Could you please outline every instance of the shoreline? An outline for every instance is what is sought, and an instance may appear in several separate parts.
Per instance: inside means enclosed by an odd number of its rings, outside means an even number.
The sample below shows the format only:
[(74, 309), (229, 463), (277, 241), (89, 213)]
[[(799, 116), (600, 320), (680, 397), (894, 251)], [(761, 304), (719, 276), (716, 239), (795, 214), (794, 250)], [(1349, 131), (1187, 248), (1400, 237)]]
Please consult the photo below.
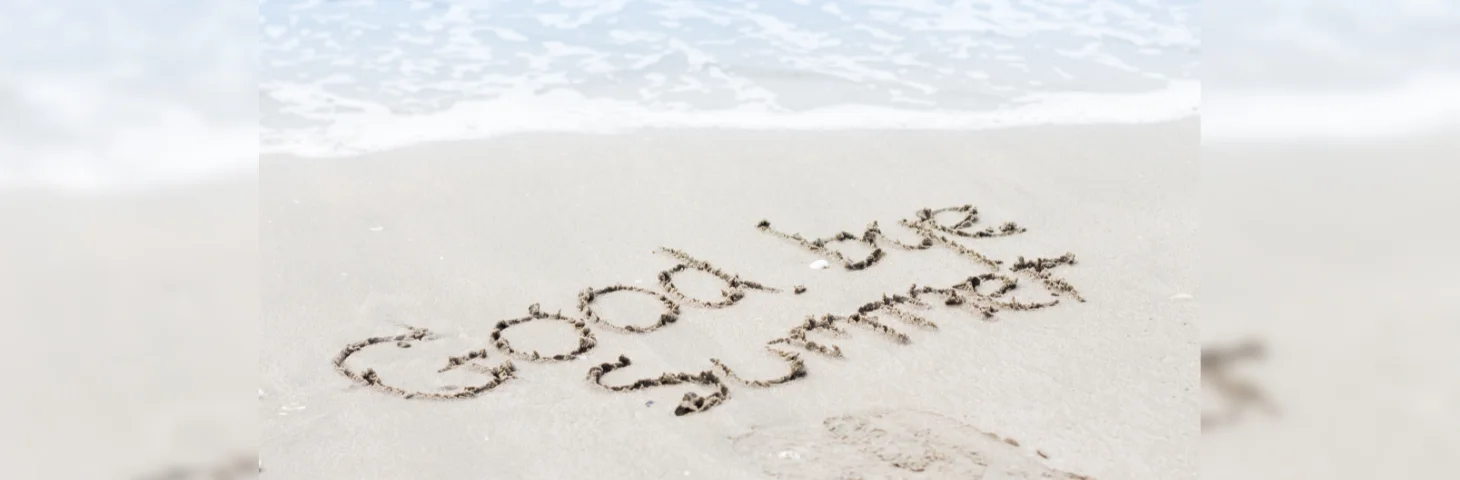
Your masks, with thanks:
[(1023, 124), (1013, 123), (980, 127), (817, 127), (791, 128), (778, 126), (758, 127), (713, 126), (641, 126), (602, 128), (595, 130), (567, 130), (545, 129), (517, 130), (455, 138), (425, 140), (373, 150), (320, 154), (304, 154), (272, 150), (260, 146), (259, 159), (338, 160), (394, 153), (414, 149), (448, 145), (461, 145), (508, 140), (524, 137), (559, 136), (605, 137), (680, 134), (819, 135), (846, 135), (892, 133), (935, 135), (977, 135), (989, 133), (1052, 129), (1131, 128), (1194, 125), (1199, 130), (1202, 123), (1202, 116), (1199, 111), (1170, 118), (1125, 122), (1096, 121), (1092, 122), (1042, 123)]

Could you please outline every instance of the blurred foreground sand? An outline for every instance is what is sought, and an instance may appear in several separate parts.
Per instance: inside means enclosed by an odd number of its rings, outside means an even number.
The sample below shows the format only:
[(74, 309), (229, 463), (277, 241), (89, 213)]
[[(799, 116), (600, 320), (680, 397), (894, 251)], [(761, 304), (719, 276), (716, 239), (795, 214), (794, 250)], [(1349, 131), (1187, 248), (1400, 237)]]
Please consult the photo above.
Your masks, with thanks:
[(1202, 176), (1201, 321), (1204, 343), (1226, 347), (1252, 338), (1261, 341), (1266, 351), (1262, 360), (1235, 362), (1229, 375), (1256, 383), (1282, 411), (1277, 418), (1253, 411), (1240, 422), (1207, 429), (1202, 444), (1202, 477), (1215, 480), (1266, 478), (1430, 478), (1452, 476), (1460, 467), (1454, 452), (1460, 451), (1460, 321), (1453, 267), (1460, 262), (1456, 249), (1460, 166), (1453, 161), (1459, 144), (1451, 134), (1397, 140), (1335, 139), (1320, 143), (1219, 143), (1205, 147)]
[(257, 184), (249, 178), (232, 181), (121, 195), (76, 195), (12, 190), (0, 194), (0, 218), (8, 225), (0, 242), (0, 315), (6, 325), (0, 364), (7, 385), (0, 408), (4, 429), (0, 478), (69, 479), (136, 478), (180, 466), (233, 469), (234, 463), (252, 464), (258, 431), (252, 408), (257, 381)]

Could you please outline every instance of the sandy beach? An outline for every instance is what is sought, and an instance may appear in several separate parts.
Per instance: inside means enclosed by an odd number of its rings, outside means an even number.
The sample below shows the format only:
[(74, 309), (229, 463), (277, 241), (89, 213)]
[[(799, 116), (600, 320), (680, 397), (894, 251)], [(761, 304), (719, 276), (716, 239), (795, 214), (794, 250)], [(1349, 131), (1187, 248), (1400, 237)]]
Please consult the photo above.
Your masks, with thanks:
[(1459, 214), (1455, 201), (1454, 132), (1394, 139), (1362, 138), (1257, 143), (1227, 142), (1204, 147), (1201, 204), (1199, 312), (1203, 343), (1226, 348), (1252, 339), (1264, 344), (1264, 357), (1234, 363), (1228, 376), (1253, 385), (1277, 408), (1276, 415), (1252, 407), (1237, 421), (1207, 430), (1201, 442), (1201, 478), (1217, 480), (1261, 478), (1438, 478), (1452, 475), (1458, 463), (1452, 453), (1460, 443), (1460, 390), (1454, 341), (1460, 334), (1450, 266), (1460, 263), (1453, 247), (1458, 232), (1450, 219)]
[[(669, 130), (610, 135), (535, 134), (420, 146), (345, 159), (262, 158), (260, 169), (262, 459), (265, 479), (556, 478), (1022, 478), (1175, 479), (1196, 477), (1199, 409), (1194, 253), (1197, 229), (1198, 125), (1190, 120), (1152, 125), (1018, 128), (972, 132), (784, 132)], [(808, 246), (774, 233), (832, 240)], [(672, 248), (704, 263), (659, 251)]]
[(248, 396), (257, 384), (258, 304), (257, 182), (249, 175), (212, 182), (111, 195), (91, 195), (17, 189), (0, 192), (0, 216), (10, 228), (0, 243), (0, 313), (8, 332), (0, 352), (0, 371), (11, 394), (0, 401), (7, 436), (0, 463), (0, 478), (85, 479), (89, 478), (164, 479), (169, 472), (202, 471), (249, 475), (256, 469), (253, 448), (261, 431)]

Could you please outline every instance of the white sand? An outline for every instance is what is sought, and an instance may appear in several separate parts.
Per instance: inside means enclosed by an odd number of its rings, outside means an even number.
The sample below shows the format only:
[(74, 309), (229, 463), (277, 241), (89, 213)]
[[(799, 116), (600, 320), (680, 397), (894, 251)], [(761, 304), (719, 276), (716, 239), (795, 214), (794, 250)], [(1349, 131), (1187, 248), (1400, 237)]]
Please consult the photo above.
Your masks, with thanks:
[(0, 478), (90, 479), (103, 478), (148, 478), (172, 468), (250, 471), (259, 430), (247, 393), (257, 386), (258, 306), (257, 182), (243, 177), (219, 183), (150, 191), (89, 196), (13, 190), (0, 193), (0, 219), (7, 228), (0, 240), (0, 315), (6, 329), (0, 355), (0, 374), (6, 381), (6, 393), (0, 401), (0, 424), (5, 425), (0, 446)]
[[(885, 132), (786, 133), (664, 130), (615, 136), (523, 135), (486, 141), (425, 146), (349, 159), (264, 158), (261, 169), (261, 232), (263, 296), (261, 451), (267, 478), (837, 478), (856, 470), (872, 478), (931, 478), (1005, 468), (1004, 475), (1034, 475), (1053, 469), (1105, 479), (1195, 478), (1198, 420), (1195, 302), (1172, 299), (1195, 290), (1192, 266), (1196, 228), (1197, 125), (1190, 121), (1148, 126), (1031, 128), (969, 133)], [(764, 218), (781, 230), (819, 238), (879, 221), (889, 237), (916, 239), (895, 222), (923, 208), (975, 204), (982, 213), (977, 229), (1017, 220), (1028, 233), (964, 243), (996, 259), (1076, 253), (1079, 263), (1054, 269), (1087, 299), (1032, 312), (1001, 311), (995, 321), (937, 306), (926, 314), (941, 327), (934, 332), (883, 319), (912, 340), (905, 346), (853, 325), (848, 339), (813, 336), (841, 346), (845, 359), (803, 352), (808, 377), (762, 390), (732, 383), (730, 400), (705, 412), (674, 416), (680, 395), (712, 389), (681, 386), (612, 393), (584, 380), (590, 367), (626, 354), (635, 365), (604, 380), (618, 385), (669, 371), (700, 372), (718, 357), (745, 377), (776, 378), (788, 368), (761, 347), (812, 314), (851, 314), (861, 304), (919, 285), (947, 286), (988, 269), (942, 247), (916, 253), (889, 248), (885, 260), (863, 271), (807, 268), (818, 256), (754, 228)], [(486, 341), (496, 321), (523, 317), (531, 304), (576, 317), (579, 290), (620, 283), (658, 290), (657, 273), (675, 262), (650, 251), (661, 246), (677, 248), (751, 280), (782, 288), (805, 284), (806, 294), (750, 292), (735, 307), (713, 310), (684, 305), (678, 321), (648, 334), (624, 334), (590, 324), (599, 343), (581, 359), (560, 363), (515, 362), (518, 377), (476, 398), (450, 401), (405, 399), (358, 385), (334, 370), (331, 359), (351, 341), (407, 333), (402, 324), (434, 329), (441, 338), (402, 349), (391, 343), (370, 347), (348, 360), (354, 370), (374, 369), (389, 383), (427, 391), (455, 382), (484, 380), (462, 372), (434, 373), (451, 356), (486, 347), (488, 367), (507, 358)], [(555, 353), (577, 344), (567, 324), (532, 322), (506, 331), (513, 347)], [(617, 324), (651, 325), (660, 306), (645, 295), (614, 294), (593, 307)], [(680, 286), (698, 298), (716, 298), (719, 284), (686, 272)], [(1024, 280), (1020, 300), (1048, 298), (1037, 283)], [(975, 440), (978, 431), (1016, 440), (1019, 445)], [(845, 430), (848, 421), (889, 431)]]
[(1421, 138), (1327, 140), (1304, 145), (1287, 142), (1262, 145), (1221, 144), (1206, 151), (1202, 180), (1203, 196), (1201, 315), (1204, 341), (1224, 345), (1250, 337), (1265, 341), (1269, 355), (1262, 362), (1246, 362), (1234, 375), (1256, 382), (1282, 410), (1277, 418), (1254, 412), (1239, 423), (1209, 431), (1202, 441), (1202, 478), (1216, 480), (1263, 478), (1450, 478), (1460, 467), (1460, 363), (1455, 346), (1460, 330), (1454, 272), (1460, 260), (1454, 245), (1460, 240), (1457, 168), (1453, 156), (1460, 144), (1453, 133)]

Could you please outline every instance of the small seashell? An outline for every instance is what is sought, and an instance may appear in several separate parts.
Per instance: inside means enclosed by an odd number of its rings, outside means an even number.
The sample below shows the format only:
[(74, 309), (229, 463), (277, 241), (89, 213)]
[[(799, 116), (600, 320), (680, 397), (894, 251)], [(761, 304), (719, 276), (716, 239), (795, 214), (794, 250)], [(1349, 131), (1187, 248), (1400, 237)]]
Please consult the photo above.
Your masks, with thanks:
[(819, 270), (828, 268), (829, 262), (824, 259), (814, 261), (810, 264), (810, 268)]

